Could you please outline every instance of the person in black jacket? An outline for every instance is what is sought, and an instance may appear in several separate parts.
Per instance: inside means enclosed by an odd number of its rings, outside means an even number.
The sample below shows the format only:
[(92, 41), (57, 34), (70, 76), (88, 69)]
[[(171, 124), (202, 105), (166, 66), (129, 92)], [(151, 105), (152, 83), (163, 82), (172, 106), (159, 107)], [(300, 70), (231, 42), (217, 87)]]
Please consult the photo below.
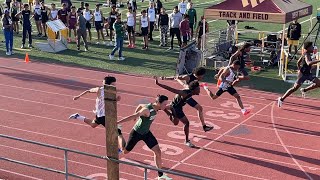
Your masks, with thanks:
[(158, 20), (158, 24), (160, 28), (160, 45), (158, 46), (162, 47), (166, 47), (167, 46), (168, 38), (169, 17), (168, 14), (166, 14), (165, 8), (161, 8), (161, 14), (159, 16)]
[(299, 40), (301, 36), (301, 25), (296, 21), (298, 20), (294, 20), (293, 22), (289, 24), (287, 36), (288, 37), (289, 51), (290, 55), (292, 51), (292, 44), (295, 48), (295, 54), (297, 54), (297, 47), (299, 43)]

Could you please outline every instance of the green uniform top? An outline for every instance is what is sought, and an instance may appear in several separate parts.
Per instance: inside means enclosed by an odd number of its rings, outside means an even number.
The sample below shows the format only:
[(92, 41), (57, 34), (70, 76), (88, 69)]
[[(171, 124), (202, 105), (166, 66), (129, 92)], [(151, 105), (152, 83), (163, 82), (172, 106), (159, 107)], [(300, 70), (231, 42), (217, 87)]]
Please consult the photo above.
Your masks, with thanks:
[(150, 111), (150, 115), (151, 116), (147, 117), (140, 116), (138, 120), (134, 126), (133, 129), (138, 133), (142, 135), (146, 134), (150, 131), (150, 127), (152, 123), (155, 118), (157, 113), (155, 109), (153, 108), (152, 104), (148, 104), (144, 107), (146, 108)]
[(189, 16), (189, 20), (190, 24), (195, 24), (196, 11), (193, 7), (192, 9), (189, 9), (187, 13)]
[(116, 36), (116, 38), (124, 38), (124, 34), (125, 32), (123, 27), (123, 23), (121, 21), (120, 23), (116, 22), (113, 24), (113, 28), (115, 32)]

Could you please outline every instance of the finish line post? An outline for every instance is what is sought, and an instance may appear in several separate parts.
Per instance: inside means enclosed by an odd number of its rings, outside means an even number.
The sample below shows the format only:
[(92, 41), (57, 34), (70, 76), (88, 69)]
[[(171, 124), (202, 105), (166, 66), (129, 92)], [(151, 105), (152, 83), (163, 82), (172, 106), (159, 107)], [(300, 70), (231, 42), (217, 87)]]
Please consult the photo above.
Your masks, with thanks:
[[(116, 87), (111, 85), (106, 85), (105, 83), (104, 87), (105, 109), (105, 117), (106, 139), (106, 148), (107, 156), (111, 158), (118, 159), (119, 159), (118, 152), (118, 142), (117, 121), (117, 104), (116, 93), (117, 95)], [(113, 161), (107, 160), (107, 170), (108, 180), (119, 180), (119, 165), (118, 163)]]

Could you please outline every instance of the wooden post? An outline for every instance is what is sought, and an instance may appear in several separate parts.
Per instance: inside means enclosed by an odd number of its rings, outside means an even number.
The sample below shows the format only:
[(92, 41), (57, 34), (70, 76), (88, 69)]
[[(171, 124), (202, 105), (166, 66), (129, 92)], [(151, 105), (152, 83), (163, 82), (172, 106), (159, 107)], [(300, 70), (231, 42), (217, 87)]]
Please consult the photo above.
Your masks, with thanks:
[[(119, 158), (118, 153), (118, 142), (117, 121), (117, 103), (116, 98), (117, 94), (116, 87), (111, 85), (104, 85), (105, 108), (105, 114), (106, 142), (106, 150), (107, 156), (111, 158), (117, 159)], [(119, 165), (117, 162), (109, 161), (108, 159), (107, 164), (107, 170), (108, 180), (119, 180)]]

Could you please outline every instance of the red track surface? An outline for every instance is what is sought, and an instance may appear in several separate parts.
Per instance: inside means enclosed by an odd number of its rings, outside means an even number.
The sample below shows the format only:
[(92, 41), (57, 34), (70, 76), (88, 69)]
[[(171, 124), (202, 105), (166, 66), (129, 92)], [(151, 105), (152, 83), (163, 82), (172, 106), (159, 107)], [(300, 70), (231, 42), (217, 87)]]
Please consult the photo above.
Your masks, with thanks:
[[(215, 101), (210, 100), (204, 93), (195, 98), (204, 108), (206, 122), (217, 127), (213, 131), (205, 133), (202, 129), (194, 109), (186, 106), (185, 111), (191, 123), (191, 129), (192, 141), (202, 149), (192, 149), (185, 146), (183, 142), (184, 137), (181, 124), (174, 126), (163, 113), (159, 114), (151, 129), (161, 145), (163, 153), (163, 163), (166, 168), (214, 179), (320, 179), (320, 113), (319, 100), (305, 99), (290, 97), (281, 110), (277, 108), (275, 102), (277, 95), (248, 89), (238, 88), (246, 107), (252, 108), (252, 113), (246, 117), (242, 116), (233, 98), (226, 93), (222, 97)], [(117, 86), (122, 99), (118, 105), (118, 113), (119, 117), (127, 116), (133, 112), (137, 104), (148, 101), (152, 101), (157, 94), (165, 94), (172, 98), (173, 94), (156, 86), (151, 78), (109, 73), (33, 62), (25, 65), (20, 59), (0, 59), (0, 117), (0, 133), (4, 134), (101, 155), (105, 155), (105, 133), (103, 126), (93, 129), (80, 121), (67, 119), (70, 114), (77, 112), (88, 117), (94, 117), (93, 111), (95, 97), (90, 95), (73, 102), (72, 97), (89, 88), (101, 85), (101, 81), (106, 74), (111, 74), (117, 77)], [(1, 138), (0, 151), (1, 156), (61, 170), (64, 168), (62, 151), (55, 150)], [(0, 178), (9, 179), (64, 179), (61, 175), (1, 161), (0, 166)], [(105, 176), (105, 161), (78, 155), (69, 154), (69, 172), (85, 176)], [(120, 159), (153, 165), (153, 155), (141, 141), (129, 155), (121, 155)], [(143, 169), (121, 165), (121, 177), (130, 180), (143, 179)], [(123, 131), (126, 140), (134, 122), (123, 124)], [(177, 83), (167, 81), (166, 83), (177, 88), (181, 88)], [(149, 172), (149, 179), (155, 179), (156, 172)], [(215, 89), (215, 85), (210, 85), (210, 89)], [(173, 177), (177, 179), (186, 179), (179, 177)]]

